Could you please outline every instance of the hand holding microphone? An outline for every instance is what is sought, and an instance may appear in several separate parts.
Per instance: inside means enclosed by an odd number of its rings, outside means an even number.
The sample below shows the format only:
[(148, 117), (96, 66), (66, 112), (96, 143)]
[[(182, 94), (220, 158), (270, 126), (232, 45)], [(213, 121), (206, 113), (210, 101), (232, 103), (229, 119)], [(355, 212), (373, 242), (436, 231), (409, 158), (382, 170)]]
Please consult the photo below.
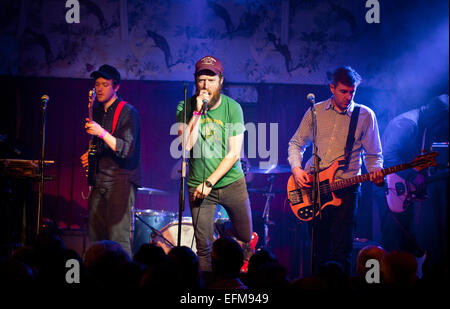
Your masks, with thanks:
[(209, 102), (210, 96), (208, 91), (206, 90), (200, 90), (199, 94), (197, 95), (196, 102), (196, 111), (198, 112), (202, 112), (206, 113), (207, 109), (207, 106)]

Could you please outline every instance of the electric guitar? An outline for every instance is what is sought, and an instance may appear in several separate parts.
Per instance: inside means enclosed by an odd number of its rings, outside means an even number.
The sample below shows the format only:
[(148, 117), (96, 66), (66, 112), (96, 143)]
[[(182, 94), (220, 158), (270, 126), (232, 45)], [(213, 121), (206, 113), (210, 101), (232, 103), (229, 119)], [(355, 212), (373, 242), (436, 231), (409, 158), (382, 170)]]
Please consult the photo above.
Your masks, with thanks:
[(425, 200), (428, 198), (426, 190), (428, 184), (448, 178), (448, 168), (431, 176), (426, 176), (424, 184), (416, 185), (409, 181), (394, 173), (387, 176), (387, 185), (386, 200), (388, 207), (392, 212), (399, 213), (403, 212), (416, 201)]
[[(88, 156), (88, 166), (86, 170), (87, 177), (87, 181), (89, 186), (94, 186), (95, 182), (96, 159), (95, 157), (96, 155), (96, 150), (97, 152), (96, 146), (93, 141), (94, 136), (92, 136), (89, 143)], [(93, 88), (93, 89), (89, 91), (89, 95), (88, 114), (89, 121), (93, 121), (93, 106), (95, 101), (96, 95), (95, 88)]]
[[(334, 192), (356, 184), (370, 180), (370, 173), (365, 174), (352, 177), (348, 179), (334, 181), (334, 177), (337, 170), (345, 165), (345, 160), (336, 160), (328, 167), (319, 172), (320, 202), (321, 203), (320, 210), (329, 205), (340, 206), (343, 200), (336, 197)], [(312, 187), (308, 188), (299, 188), (296, 184), (292, 174), (287, 182), (287, 193), (291, 209), (296, 217), (303, 221), (309, 221), (320, 213), (318, 209), (314, 215), (313, 210)], [(380, 170), (384, 176), (410, 168), (414, 168), (418, 171), (428, 167), (437, 165), (434, 158), (439, 154), (436, 151), (418, 156), (413, 161)], [(313, 175), (309, 175), (311, 182), (313, 179)]]

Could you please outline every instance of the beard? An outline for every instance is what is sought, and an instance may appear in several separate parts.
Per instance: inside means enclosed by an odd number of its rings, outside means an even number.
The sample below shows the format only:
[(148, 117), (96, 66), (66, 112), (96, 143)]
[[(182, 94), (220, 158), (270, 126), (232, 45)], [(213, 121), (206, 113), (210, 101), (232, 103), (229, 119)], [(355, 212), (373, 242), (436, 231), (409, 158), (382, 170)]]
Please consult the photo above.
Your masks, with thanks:
[(209, 102), (208, 103), (208, 109), (210, 109), (214, 107), (218, 102), (220, 98), (221, 93), (221, 89), (219, 89), (214, 93), (213, 93), (211, 98)]

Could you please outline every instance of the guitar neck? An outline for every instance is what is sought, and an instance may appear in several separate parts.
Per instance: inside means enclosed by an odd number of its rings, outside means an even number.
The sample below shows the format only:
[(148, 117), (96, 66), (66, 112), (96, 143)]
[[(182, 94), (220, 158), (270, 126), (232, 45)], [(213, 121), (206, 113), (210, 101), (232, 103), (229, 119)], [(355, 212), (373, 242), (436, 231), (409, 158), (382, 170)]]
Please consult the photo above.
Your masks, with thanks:
[(89, 121), (93, 121), (93, 107), (96, 96), (95, 88), (89, 92), (88, 115), (88, 117)]
[[(92, 122), (93, 120), (93, 107), (96, 96), (95, 88), (89, 92), (89, 96), (88, 113), (88, 118), (89, 122)], [(93, 144), (93, 141), (94, 137), (93, 134), (90, 139), (90, 146), (94, 145)]]
[[(330, 184), (331, 191), (339, 190), (360, 183), (368, 181), (370, 181), (370, 173), (360, 175), (356, 176), (346, 179), (336, 181)], [(406, 163), (402, 164), (387, 168), (381, 170), (383, 176), (394, 173), (411, 168), (415, 166), (415, 164), (409, 163)]]

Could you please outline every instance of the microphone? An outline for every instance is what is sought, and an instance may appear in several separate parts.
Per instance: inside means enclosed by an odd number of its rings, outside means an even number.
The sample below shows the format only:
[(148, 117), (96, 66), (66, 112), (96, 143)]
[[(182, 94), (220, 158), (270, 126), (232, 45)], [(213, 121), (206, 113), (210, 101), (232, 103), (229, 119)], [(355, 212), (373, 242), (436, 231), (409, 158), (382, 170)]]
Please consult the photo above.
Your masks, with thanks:
[(44, 94), (41, 98), (41, 102), (42, 106), (46, 107), (46, 105), (49, 100), (49, 99), (48, 95), (46, 95)]
[(315, 104), (315, 95), (313, 93), (309, 93), (307, 96), (307, 100), (313, 105)]
[(204, 114), (208, 113), (207, 112), (208, 106), (209, 101), (207, 99), (203, 99), (202, 102), (203, 102), (203, 106)]

